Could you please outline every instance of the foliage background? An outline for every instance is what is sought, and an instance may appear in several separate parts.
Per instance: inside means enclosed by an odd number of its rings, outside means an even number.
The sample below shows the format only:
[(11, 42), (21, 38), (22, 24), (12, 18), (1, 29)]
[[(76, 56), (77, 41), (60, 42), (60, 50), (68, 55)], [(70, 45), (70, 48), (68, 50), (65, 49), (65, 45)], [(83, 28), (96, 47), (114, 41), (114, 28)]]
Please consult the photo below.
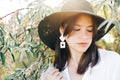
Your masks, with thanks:
[[(54, 51), (50, 50), (47, 46), (43, 44), (41, 40), (39, 39), (37, 31), (37, 26), (40, 20), (41, 20), (46, 16), (54, 12), (58, 9), (59, 6), (55, 8), (51, 8), (50, 6), (46, 5), (43, 2), (46, 0), (35, 0), (29, 4), (28, 5), (26, 8), (21, 8), (0, 18), (0, 80), (39, 80), (40, 76), (42, 71), (46, 69), (48, 66), (53, 60), (54, 55)], [(97, 0), (91, 1), (93, 0), (88, 0), (93, 6), (95, 13), (106, 18), (106, 21), (114, 22), (115, 26), (108, 34), (113, 35), (114, 41), (109, 43), (102, 39), (95, 43), (99, 46), (104, 49), (112, 50), (117, 52), (120, 53), (120, 8), (120, 0)], [(5, 19), (10, 16), (12, 16), (11, 17), (6, 24), (2, 21)], [(99, 28), (101, 28), (102, 24), (103, 26), (105, 22), (103, 22)], [(65, 2), (63, 0), (63, 2), (61, 4)], [(109, 27), (109, 26), (110, 25), (106, 26)], [(112, 37), (108, 37), (111, 38), (113, 38)]]

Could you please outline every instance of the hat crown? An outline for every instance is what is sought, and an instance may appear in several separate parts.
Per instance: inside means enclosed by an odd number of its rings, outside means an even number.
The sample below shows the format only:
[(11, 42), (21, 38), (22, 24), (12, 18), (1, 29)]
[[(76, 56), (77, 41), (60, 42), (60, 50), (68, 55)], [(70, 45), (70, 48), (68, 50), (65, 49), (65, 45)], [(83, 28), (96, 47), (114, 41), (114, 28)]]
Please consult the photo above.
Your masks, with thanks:
[(84, 0), (68, 0), (70, 1), (66, 1), (65, 5), (64, 3), (62, 7), (61, 6), (61, 11), (65, 12), (66, 11), (84, 11), (93, 13), (93, 11), (92, 7), (89, 2), (88, 2)]

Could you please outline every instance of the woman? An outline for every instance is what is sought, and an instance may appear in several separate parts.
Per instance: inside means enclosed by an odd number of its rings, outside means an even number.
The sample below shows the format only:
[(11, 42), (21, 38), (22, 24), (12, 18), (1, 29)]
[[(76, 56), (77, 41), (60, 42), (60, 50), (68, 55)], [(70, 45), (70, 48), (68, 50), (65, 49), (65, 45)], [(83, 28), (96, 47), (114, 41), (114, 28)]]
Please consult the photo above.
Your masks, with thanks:
[[(100, 49), (95, 45), (95, 41), (99, 40), (102, 37), (107, 33), (104, 32), (105, 26), (108, 24), (106, 23), (101, 29), (97, 30), (98, 27), (105, 19), (101, 17), (94, 14), (93, 12), (90, 4), (84, 0), (71, 0), (67, 2), (62, 6), (61, 12), (57, 12), (48, 16), (43, 20), (39, 23), (38, 30), (39, 35), (42, 41), (49, 47), (54, 50), (55, 50), (55, 59), (53, 65), (49, 66), (49, 68), (42, 74), (41, 79), (42, 80), (120, 80), (119, 73), (120, 75), (120, 57), (117, 53)], [(107, 32), (113, 27), (113, 23), (108, 30)]]

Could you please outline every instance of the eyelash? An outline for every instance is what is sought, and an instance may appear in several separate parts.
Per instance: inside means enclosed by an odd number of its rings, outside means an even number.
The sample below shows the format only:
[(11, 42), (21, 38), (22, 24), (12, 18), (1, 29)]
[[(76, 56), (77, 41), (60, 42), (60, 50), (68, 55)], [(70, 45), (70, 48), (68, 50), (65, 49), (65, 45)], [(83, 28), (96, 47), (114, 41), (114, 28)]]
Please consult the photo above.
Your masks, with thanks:
[(80, 31), (80, 29), (73, 29), (76, 31)]
[[(73, 29), (76, 31), (80, 31), (80, 29)], [(86, 30), (89, 32), (93, 32), (93, 30)]]
[(93, 32), (93, 30), (86, 30), (89, 32)]

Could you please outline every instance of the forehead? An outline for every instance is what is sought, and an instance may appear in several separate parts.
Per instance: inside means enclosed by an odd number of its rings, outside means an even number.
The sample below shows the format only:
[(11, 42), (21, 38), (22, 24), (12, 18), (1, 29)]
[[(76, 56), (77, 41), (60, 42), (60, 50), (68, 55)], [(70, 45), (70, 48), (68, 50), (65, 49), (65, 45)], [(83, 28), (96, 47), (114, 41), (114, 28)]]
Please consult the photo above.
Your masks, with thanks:
[(76, 19), (75, 22), (75, 24), (83, 25), (90, 26), (88, 25), (93, 25), (92, 15), (91, 17), (91, 15), (83, 14), (79, 14)]

